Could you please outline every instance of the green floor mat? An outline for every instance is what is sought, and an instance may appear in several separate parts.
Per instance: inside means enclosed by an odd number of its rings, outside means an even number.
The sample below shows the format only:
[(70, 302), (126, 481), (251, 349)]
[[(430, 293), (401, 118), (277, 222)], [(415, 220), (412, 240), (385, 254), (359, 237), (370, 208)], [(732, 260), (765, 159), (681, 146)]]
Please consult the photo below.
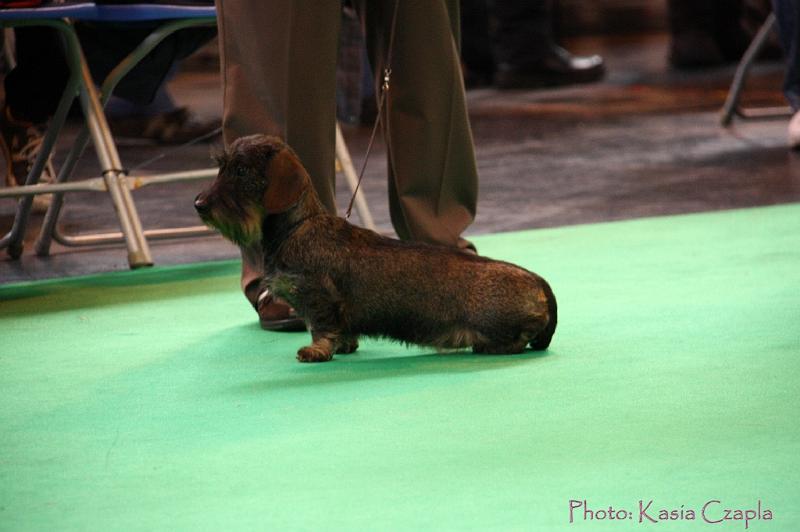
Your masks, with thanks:
[(326, 364), (302, 365), (293, 359), (306, 334), (262, 332), (238, 288), (238, 265), (219, 263), (118, 273), (74, 279), (0, 286), (0, 530), (548, 530), (799, 530), (800, 514), (800, 205), (774, 207), (492, 235), (474, 239), (481, 253), (528, 267), (549, 280), (559, 300), (559, 326), (549, 351), (516, 356), (477, 356), (467, 353), (441, 354), (382, 341), (364, 340), (358, 352)]

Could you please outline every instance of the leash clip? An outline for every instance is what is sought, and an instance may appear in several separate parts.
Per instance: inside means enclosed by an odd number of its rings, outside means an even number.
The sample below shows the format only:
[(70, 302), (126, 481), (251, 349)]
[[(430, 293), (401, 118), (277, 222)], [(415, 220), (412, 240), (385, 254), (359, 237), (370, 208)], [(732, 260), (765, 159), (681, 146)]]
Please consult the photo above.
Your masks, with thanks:
[(383, 93), (389, 90), (390, 82), (390, 78), (392, 71), (390, 67), (388, 67), (384, 69), (384, 71), (382, 89)]

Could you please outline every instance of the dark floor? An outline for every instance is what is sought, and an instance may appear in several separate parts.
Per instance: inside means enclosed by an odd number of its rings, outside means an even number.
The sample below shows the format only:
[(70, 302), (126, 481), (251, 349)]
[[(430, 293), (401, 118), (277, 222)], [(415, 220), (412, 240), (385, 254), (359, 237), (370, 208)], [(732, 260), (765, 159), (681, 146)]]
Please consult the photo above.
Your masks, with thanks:
[[(585, 39), (571, 43), (574, 51), (600, 51), (606, 58), (610, 73), (605, 81), (595, 85), (555, 90), (502, 92), (491, 89), (472, 90), (468, 96), (481, 179), (478, 215), (468, 234), (487, 233), (668, 214), (716, 210), (799, 201), (800, 197), (800, 157), (786, 149), (786, 128), (788, 119), (738, 122), (730, 130), (719, 127), (718, 116), (734, 67), (686, 74), (669, 71), (665, 60), (667, 41), (663, 34), (623, 38)], [(0, 258), (0, 283), (126, 269), (126, 253), (122, 247), (79, 249), (54, 246), (51, 257), (40, 258), (33, 255), (34, 223), (21, 261)], [(147, 228), (197, 224), (191, 202), (201, 183), (145, 188), (134, 194)], [(120, 149), (125, 166), (132, 168), (166, 151), (166, 157), (146, 167), (149, 172), (210, 167), (210, 155), (220, 147), (218, 143), (175, 151), (155, 146), (123, 145)], [(217, 236), (151, 243), (156, 264), (171, 264), (236, 257), (237, 250)], [(87, 193), (69, 196), (62, 223), (66, 232), (87, 232), (99, 229), (116, 229), (114, 212), (104, 195)], [(172, 81), (173, 95), (203, 117), (220, 116), (219, 77), (213, 72), (187, 72)], [(379, 230), (391, 232), (387, 204), (383, 150), (380, 145), (370, 160), (363, 187)], [(745, 101), (757, 105), (781, 105), (781, 64), (760, 64), (750, 79)], [(346, 127), (344, 132), (358, 168), (366, 145), (369, 128)], [(0, 201), (0, 232), (9, 229), (15, 204), (10, 199)], [(97, 175), (97, 165), (89, 152), (76, 173), (80, 178)], [(74, 125), (60, 144), (59, 154), (63, 156), (75, 132)], [(339, 201), (343, 210), (349, 195), (341, 183)]]

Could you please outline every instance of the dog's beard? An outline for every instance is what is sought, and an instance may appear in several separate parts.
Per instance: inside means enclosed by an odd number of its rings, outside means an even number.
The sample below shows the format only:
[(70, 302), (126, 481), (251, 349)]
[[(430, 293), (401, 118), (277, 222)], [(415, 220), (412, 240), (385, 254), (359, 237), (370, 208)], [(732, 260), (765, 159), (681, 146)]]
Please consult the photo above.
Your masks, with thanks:
[(231, 221), (224, 216), (213, 216), (203, 219), (204, 223), (217, 230), (223, 237), (239, 246), (245, 247), (261, 241), (261, 217), (259, 213), (252, 209), (246, 209), (241, 217), (236, 222)]

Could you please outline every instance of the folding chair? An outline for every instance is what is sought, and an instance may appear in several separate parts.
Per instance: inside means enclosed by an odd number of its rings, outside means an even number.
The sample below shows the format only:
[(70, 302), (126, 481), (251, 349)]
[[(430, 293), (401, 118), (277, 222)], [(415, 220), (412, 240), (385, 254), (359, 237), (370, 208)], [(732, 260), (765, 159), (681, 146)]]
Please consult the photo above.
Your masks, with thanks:
[[(0, 197), (21, 197), (11, 231), (0, 240), (0, 249), (6, 248), (11, 257), (16, 258), (22, 254), (24, 236), (34, 194), (54, 193), (53, 201), (46, 215), (35, 248), (38, 255), (48, 255), (52, 238), (65, 246), (81, 246), (124, 242), (127, 246), (129, 265), (134, 268), (153, 264), (147, 238), (170, 238), (205, 234), (209, 231), (203, 226), (150, 230), (144, 230), (130, 191), (149, 185), (209, 178), (216, 175), (216, 168), (144, 176), (128, 175), (121, 162), (103, 110), (104, 105), (121, 79), (161, 42), (176, 31), (186, 28), (216, 25), (216, 14), (213, 6), (150, 4), (96, 4), (92, 2), (72, 2), (33, 8), (0, 10), (0, 26), (47, 26), (58, 30), (63, 37), (65, 53), (70, 72), (66, 87), (45, 135), (40, 152), (23, 186), (0, 189)], [(162, 23), (106, 77), (98, 92), (87, 66), (72, 20), (104, 22), (158, 21)], [(121, 231), (117, 232), (70, 236), (60, 232), (57, 226), (64, 192), (93, 191), (107, 192), (115, 208)], [(80, 97), (86, 123), (58, 172), (55, 184), (37, 184), (45, 164), (63, 127), (70, 106), (76, 95)], [(89, 141), (93, 142), (102, 171), (102, 177), (66, 182)], [(357, 178), (346, 145), (337, 124), (336, 151), (338, 162), (351, 188), (355, 190)], [(364, 196), (359, 192), (356, 198), (356, 207), (362, 222), (366, 227), (375, 228)]]
[(765, 45), (770, 34), (777, 26), (777, 20), (775, 14), (771, 13), (761, 27), (743, 55), (737, 68), (725, 102), (721, 111), (720, 120), (722, 126), (731, 125), (734, 115), (744, 119), (767, 118), (775, 118), (790, 115), (791, 113), (788, 107), (766, 107), (751, 109), (740, 108), (739, 101), (747, 76), (752, 66)]

